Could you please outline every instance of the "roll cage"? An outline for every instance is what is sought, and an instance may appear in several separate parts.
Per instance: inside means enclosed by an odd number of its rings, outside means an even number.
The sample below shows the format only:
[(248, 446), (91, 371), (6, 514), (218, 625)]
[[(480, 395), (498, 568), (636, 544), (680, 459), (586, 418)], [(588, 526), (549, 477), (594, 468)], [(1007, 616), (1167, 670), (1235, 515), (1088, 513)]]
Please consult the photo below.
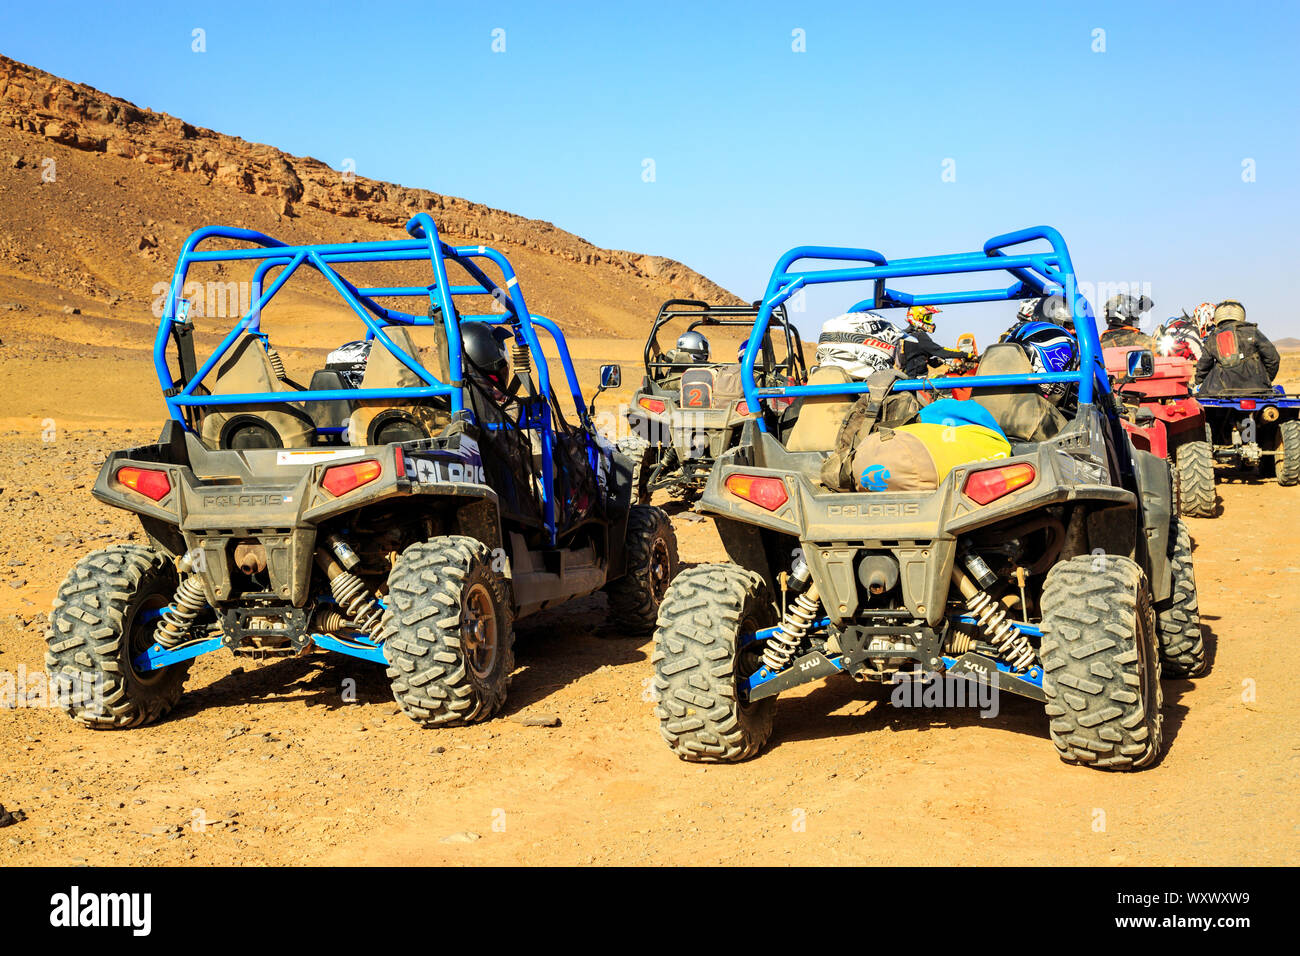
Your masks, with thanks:
[[(565, 338), (555, 322), (529, 311), (512, 265), (503, 253), (484, 245), (452, 246), (442, 241), (432, 217), (421, 212), (406, 222), (407, 239), (293, 246), (257, 231), (213, 225), (198, 229), (187, 238), (176, 264), (153, 348), (154, 365), (172, 419), (194, 432), (187, 411), (226, 405), (272, 405), (345, 400), (446, 398), (452, 414), (474, 415), (466, 403), (460, 323), (472, 321), (508, 327), (517, 346), (528, 348), (538, 379), (538, 400), (513, 427), (538, 431), (541, 442), (544, 523), (553, 542), (556, 532), (552, 469), (555, 425), (549, 369), (536, 330), (543, 329), (555, 343), (579, 422), (589, 434), (593, 431)], [(425, 384), (414, 387), (296, 389), (291, 391), (208, 394), (199, 387), (244, 332), (260, 332), (261, 312), (302, 265), (320, 273), (366, 326), (366, 340), (379, 343)], [(191, 264), (218, 262), (256, 262), (250, 307), (201, 365), (195, 360), (188, 304), (182, 295)], [(443, 382), (385, 333), (386, 326), (429, 326), (440, 322), (447, 338), (449, 381)], [(417, 261), (429, 261), (433, 280), (426, 285), (358, 287), (338, 272), (342, 264)], [(454, 305), (459, 298), (478, 295), (492, 296), (505, 314), (461, 315)], [(376, 298), (425, 298), (429, 303), (428, 314), (415, 314), (381, 306)], [(447, 272), (448, 260), (461, 266), (475, 284), (452, 285)], [(209, 249), (199, 247), (213, 239), (232, 240), (252, 247)], [(482, 259), (497, 266), (503, 277), (499, 285), (475, 262)], [(174, 345), (177, 373), (174, 377), (168, 362), (168, 344)], [(587, 441), (591, 467), (599, 467), (594, 442)], [(341, 428), (319, 429), (320, 433), (341, 432)]]
[[(1073, 316), (1080, 350), (1079, 370), (1038, 374), (1010, 374), (899, 380), (893, 387), (899, 391), (964, 388), (987, 388), (1063, 382), (1078, 385), (1078, 404), (1091, 404), (1096, 394), (1109, 394), (1110, 387), (1091, 305), (1080, 293), (1068, 248), (1058, 230), (1040, 225), (989, 238), (980, 251), (892, 260), (873, 250), (824, 246), (800, 246), (783, 253), (773, 270), (742, 360), (741, 380), (749, 407), (757, 407), (761, 398), (864, 393), (869, 389), (865, 381), (760, 387), (754, 379), (754, 366), (773, 315), (793, 294), (810, 285), (864, 281), (873, 282), (874, 296), (855, 304), (850, 311), (1025, 299), (1058, 294), (1064, 296)], [(895, 279), (949, 275), (977, 275), (988, 272), (1005, 272), (1015, 281), (1007, 287), (952, 292), (910, 293), (889, 285)], [(832, 269), (794, 268), (803, 261), (838, 261), (852, 264)], [(1036, 241), (1046, 241), (1052, 248), (1027, 251), (1017, 248)], [(768, 424), (759, 417), (754, 426), (765, 432)]]
[[(761, 302), (756, 302), (742, 306), (720, 306), (693, 299), (670, 299), (662, 304), (652, 325), (644, 350), (644, 363), (647, 376), (652, 380), (660, 373), (692, 367), (686, 364), (669, 362), (662, 359), (663, 351), (658, 342), (658, 335), (662, 328), (671, 322), (682, 319), (689, 321), (685, 331), (690, 331), (702, 327), (751, 327), (761, 310)], [(772, 313), (772, 320), (784, 334), (789, 377), (802, 381), (807, 378), (801, 340), (798, 331), (789, 321), (784, 306), (777, 306)], [(769, 333), (763, 338), (762, 352), (766, 368), (775, 369), (778, 365), (773, 344)]]

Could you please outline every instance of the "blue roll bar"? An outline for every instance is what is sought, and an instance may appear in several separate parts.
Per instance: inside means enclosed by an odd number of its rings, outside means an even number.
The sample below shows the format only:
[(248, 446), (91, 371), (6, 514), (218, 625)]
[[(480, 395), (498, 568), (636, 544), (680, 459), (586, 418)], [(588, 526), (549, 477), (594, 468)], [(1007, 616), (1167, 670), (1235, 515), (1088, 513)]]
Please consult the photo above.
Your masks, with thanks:
[[(1064, 296), (1074, 318), (1080, 350), (1079, 371), (1042, 374), (972, 376), (899, 380), (893, 387), (899, 391), (963, 388), (984, 388), (1064, 382), (1078, 385), (1078, 403), (1091, 404), (1096, 393), (1109, 394), (1110, 386), (1090, 303), (1080, 294), (1068, 249), (1059, 232), (1050, 226), (1037, 226), (996, 236), (984, 243), (981, 251), (890, 260), (875, 250), (824, 246), (800, 246), (783, 253), (774, 268), (742, 359), (742, 383), (748, 406), (758, 407), (760, 398), (863, 393), (869, 389), (865, 381), (759, 388), (754, 377), (754, 366), (773, 311), (803, 287), (820, 284), (865, 281), (875, 283), (875, 297), (857, 302), (850, 311), (912, 306), (1001, 301), (1058, 294)], [(1008, 287), (932, 293), (909, 293), (886, 286), (887, 280), (942, 275), (980, 274), (999, 271), (1008, 273), (1015, 281)], [(803, 260), (851, 262), (856, 266), (826, 269), (792, 268)], [(1035, 241), (1047, 241), (1052, 250), (1018, 251), (1014, 248)], [(760, 418), (755, 420), (756, 427), (766, 432), (766, 423)]]
[[(573, 362), (561, 329), (551, 320), (530, 314), (511, 263), (500, 251), (482, 245), (453, 247), (442, 241), (431, 215), (419, 212), (406, 225), (407, 239), (293, 246), (257, 231), (213, 225), (198, 229), (186, 239), (175, 266), (153, 350), (154, 367), (163, 390), (170, 417), (188, 428), (182, 409), (255, 404), (284, 404), (314, 401), (385, 399), (413, 400), (446, 396), (452, 413), (464, 411), (462, 348), (458, 322), (473, 321), (509, 326), (517, 344), (530, 350), (541, 401), (520, 427), (537, 429), (541, 437), (544, 520), (552, 544), (556, 534), (553, 479), (554, 429), (549, 401), (551, 390), (549, 368), (535, 326), (544, 330), (554, 340), (579, 421), (590, 426)], [(366, 340), (376, 340), (425, 384), (412, 387), (323, 389), (213, 395), (196, 393), (200, 384), (245, 331), (260, 334), (261, 312), (303, 264), (322, 275), (366, 327)], [(189, 320), (178, 315), (188, 272), (192, 263), (256, 262), (250, 307), (180, 389), (176, 388), (166, 356), (174, 327)], [(449, 382), (443, 382), (390, 338), (384, 327), (398, 325), (426, 325), (442, 321), (448, 344)], [(335, 266), (346, 263), (420, 261), (429, 260), (434, 280), (425, 286), (382, 286), (358, 288), (337, 272)], [(440, 318), (386, 308), (374, 300), (383, 297), (423, 297), (438, 308)], [(496, 314), (459, 314), (453, 300), (470, 295), (492, 295), (503, 311)], [(447, 274), (446, 260), (455, 261), (476, 284), (452, 285)], [(226, 239), (253, 245), (222, 250), (198, 248), (210, 239)], [(483, 258), (501, 270), (502, 283), (495, 282), (474, 260)]]

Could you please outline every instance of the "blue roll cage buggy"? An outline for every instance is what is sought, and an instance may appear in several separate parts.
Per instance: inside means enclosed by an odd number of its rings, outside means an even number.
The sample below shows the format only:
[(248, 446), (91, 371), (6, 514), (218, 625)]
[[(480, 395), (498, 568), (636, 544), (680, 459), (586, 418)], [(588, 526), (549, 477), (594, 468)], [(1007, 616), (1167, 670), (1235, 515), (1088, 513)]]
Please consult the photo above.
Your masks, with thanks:
[[(874, 250), (824, 246), (799, 246), (788, 251), (777, 260), (742, 360), (742, 383), (749, 407), (758, 407), (759, 398), (790, 396), (860, 394), (869, 390), (866, 381), (758, 388), (754, 376), (754, 365), (773, 310), (806, 286), (867, 280), (874, 283), (874, 297), (854, 303), (849, 312), (926, 305), (1006, 301), (1062, 294), (1074, 317), (1081, 359), (1077, 371), (1036, 374), (1007, 374), (898, 380), (892, 387), (899, 391), (986, 388), (1064, 382), (1078, 386), (1078, 405), (1093, 404), (1097, 396), (1111, 393), (1092, 306), (1079, 292), (1069, 249), (1057, 229), (1040, 225), (989, 238), (981, 251), (890, 260)], [(1008, 287), (955, 292), (909, 293), (888, 286), (887, 281), (904, 278), (1000, 272), (1009, 273), (1016, 281)], [(778, 676), (763, 667), (741, 682), (741, 691), (749, 697)], [(1026, 676), (1014, 675), (1007, 665), (997, 661), (998, 670), (1029, 688), (1041, 688), (1042, 671), (1036, 667)], [(863, 264), (840, 269), (791, 269), (803, 260), (829, 260)], [(1051, 251), (1009, 251), (1014, 247), (1045, 239), (1051, 246)], [(1120, 425), (1113, 403), (1103, 402), (1102, 408), (1119, 438)], [(744, 643), (769, 639), (778, 628), (772, 626), (743, 637)], [(1028, 636), (1042, 637), (1038, 627), (1017, 621), (1014, 626)], [(752, 426), (767, 432), (767, 423), (758, 417)], [(828, 617), (814, 622), (814, 628), (827, 627)], [(837, 657), (828, 662), (838, 670), (842, 667)], [(944, 656), (945, 666), (952, 667), (954, 659)]]
[[(192, 432), (182, 410), (230, 405), (298, 403), (308, 401), (447, 398), (452, 413), (473, 414), (465, 405), (462, 351), (458, 322), (470, 321), (509, 326), (517, 345), (528, 347), (537, 372), (540, 400), (530, 404), (528, 417), (516, 426), (479, 423), (482, 428), (516, 427), (539, 431), (542, 457), (543, 516), (548, 537), (553, 546), (557, 535), (552, 468), (554, 429), (549, 402), (551, 391), (549, 368), (535, 329), (544, 329), (555, 343), (580, 424), (591, 434), (592, 426), (563, 333), (551, 319), (530, 313), (511, 263), (502, 252), (484, 245), (451, 246), (442, 240), (430, 214), (418, 213), (405, 224), (409, 239), (292, 246), (254, 230), (219, 226), (200, 227), (187, 238), (175, 267), (153, 349), (154, 365), (171, 417)], [(260, 333), (261, 312), (303, 264), (321, 273), (366, 326), (366, 341), (377, 341), (425, 384), (421, 386), (303, 390), (212, 395), (196, 393), (200, 384), (244, 332)], [(250, 308), (186, 382), (172, 376), (166, 350), (176, 328), (190, 324), (183, 292), (192, 263), (259, 262), (253, 278)], [(384, 333), (385, 325), (432, 325), (440, 320), (447, 336), (450, 382), (442, 382)], [(357, 287), (337, 272), (337, 264), (419, 261), (429, 260), (434, 280), (426, 286)], [(460, 315), (454, 305), (457, 296), (490, 295), (506, 310), (504, 315)], [(425, 298), (439, 310), (441, 319), (384, 308), (375, 298)], [(446, 272), (449, 259), (462, 267), (476, 285), (452, 285)], [(209, 239), (227, 239), (254, 244), (253, 248), (199, 249)], [(500, 268), (504, 282), (498, 285), (473, 260), (484, 259)], [(599, 450), (589, 441), (587, 451), (591, 466), (597, 469)], [(321, 433), (341, 433), (343, 428), (325, 428)]]

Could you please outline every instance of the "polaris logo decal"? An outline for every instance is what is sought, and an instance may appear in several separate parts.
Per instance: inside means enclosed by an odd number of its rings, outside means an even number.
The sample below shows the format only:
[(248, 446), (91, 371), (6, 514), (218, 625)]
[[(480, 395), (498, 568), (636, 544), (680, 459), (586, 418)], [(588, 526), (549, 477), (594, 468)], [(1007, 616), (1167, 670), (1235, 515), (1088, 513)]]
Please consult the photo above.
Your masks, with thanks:
[(430, 454), (417, 456), (409, 453), (404, 459), (406, 476), (409, 480), (419, 483), (465, 483), (486, 484), (484, 469), (479, 461), (466, 461), (457, 457), (443, 456)]
[(246, 508), (278, 506), (292, 502), (291, 497), (277, 493), (259, 493), (249, 494), (204, 495), (202, 499), (203, 507), (213, 509)]
[(843, 505), (830, 505), (827, 509), (827, 517), (860, 518), (890, 518), (913, 517), (919, 514), (919, 505), (915, 502), (901, 502), (897, 503), (876, 503), (864, 505), (849, 504)]

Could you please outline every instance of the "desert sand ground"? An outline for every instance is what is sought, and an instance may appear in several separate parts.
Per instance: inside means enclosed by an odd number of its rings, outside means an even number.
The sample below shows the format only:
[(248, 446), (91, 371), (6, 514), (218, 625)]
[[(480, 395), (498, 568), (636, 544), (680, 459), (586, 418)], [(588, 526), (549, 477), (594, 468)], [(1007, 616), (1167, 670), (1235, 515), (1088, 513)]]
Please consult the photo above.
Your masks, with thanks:
[[(706, 768), (679, 762), (661, 741), (647, 694), (651, 641), (606, 631), (603, 598), (597, 596), (522, 622), (510, 699), (501, 718), (472, 727), (422, 731), (397, 712), (381, 669), (326, 653), (262, 665), (216, 653), (198, 660), (179, 708), (158, 725), (125, 732), (90, 732), (34, 699), (0, 717), (0, 802), (27, 819), (0, 831), (0, 865), (89, 864), (501, 863), (1282, 864), (1294, 862), (1300, 841), (1299, 695), (1287, 661), (1300, 621), (1296, 535), (1300, 490), (1269, 484), (1220, 484), (1224, 515), (1191, 523), (1211, 669), (1202, 679), (1164, 682), (1167, 750), (1159, 765), (1138, 774), (1110, 775), (1062, 765), (1051, 748), (1040, 706), (1003, 696), (999, 716), (985, 720), (972, 710), (901, 710), (890, 707), (887, 691), (842, 680), (805, 687), (780, 699), (773, 745), (744, 765)], [(94, 502), (88, 491), (106, 450), (150, 440), (160, 421), (158, 391), (137, 347), (87, 361), (73, 345), (37, 354), (17, 342), (5, 344), (6, 387), (0, 409), (0, 674), (40, 673), (46, 614), (56, 585), (80, 554), (140, 534), (131, 517)], [(711, 524), (678, 511), (673, 518), (686, 562), (723, 558)], [(640, 342), (574, 341), (584, 385), (600, 361), (619, 360), (633, 370)], [(558, 717), (558, 727), (526, 726), (523, 717)]]

